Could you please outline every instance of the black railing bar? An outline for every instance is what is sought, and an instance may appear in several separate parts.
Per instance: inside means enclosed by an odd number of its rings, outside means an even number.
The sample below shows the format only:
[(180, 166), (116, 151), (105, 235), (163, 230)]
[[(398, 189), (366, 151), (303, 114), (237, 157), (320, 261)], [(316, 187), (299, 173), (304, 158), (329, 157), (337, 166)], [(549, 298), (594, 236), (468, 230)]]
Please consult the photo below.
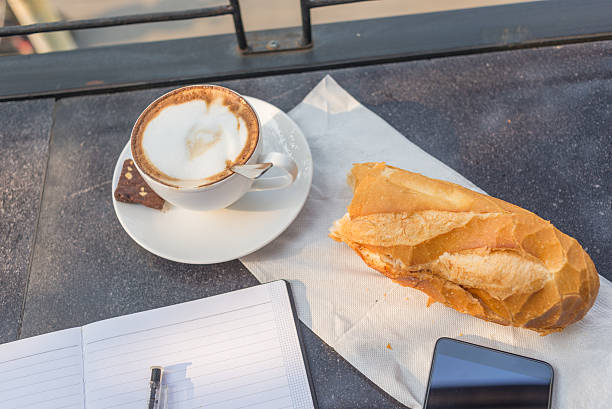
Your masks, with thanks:
[(302, 46), (308, 46), (312, 44), (312, 29), (310, 11), (311, 8), (345, 4), (368, 1), (374, 1), (372, 0), (300, 0), (302, 23)]
[(313, 8), (329, 6), (345, 4), (358, 2), (371, 1), (375, 1), (373, 0), (304, 0), (307, 4), (308, 8)]
[[(172, 21), (234, 14), (235, 25), (236, 22), (233, 5), (224, 5), (222, 6), (175, 11), (137, 14), (90, 19), (41, 23), (19, 26), (0, 27), (0, 37), (33, 34), (45, 32), (49, 32), (98, 28), (115, 26), (159, 22)], [(235, 3), (235, 0), (230, 0), (231, 3)], [(244, 29), (243, 32), (242, 38), (244, 38)], [(240, 26), (242, 26), (240, 18)]]
[(300, 0), (300, 4), (302, 24), (302, 37), (301, 41), (303, 46), (307, 46), (311, 45), (312, 41), (312, 31), (310, 13), (310, 8), (308, 4), (308, 0)]
[(232, 8), (232, 13), (238, 45), (240, 50), (246, 50), (247, 46), (246, 35), (244, 30), (244, 26), (242, 21), (239, 0), (229, 0), (230, 5)]

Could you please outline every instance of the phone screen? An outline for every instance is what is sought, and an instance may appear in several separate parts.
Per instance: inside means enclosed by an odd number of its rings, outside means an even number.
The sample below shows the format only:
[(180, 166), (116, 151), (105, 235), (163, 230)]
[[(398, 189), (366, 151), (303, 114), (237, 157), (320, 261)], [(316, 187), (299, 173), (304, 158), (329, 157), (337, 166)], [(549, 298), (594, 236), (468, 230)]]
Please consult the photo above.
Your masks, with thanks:
[(495, 409), (499, 408), (528, 409), (549, 409), (553, 377), (552, 367), (545, 362), (480, 346), (447, 338), (440, 338), (436, 344), (425, 402), (424, 409), (457, 409), (480, 408)]

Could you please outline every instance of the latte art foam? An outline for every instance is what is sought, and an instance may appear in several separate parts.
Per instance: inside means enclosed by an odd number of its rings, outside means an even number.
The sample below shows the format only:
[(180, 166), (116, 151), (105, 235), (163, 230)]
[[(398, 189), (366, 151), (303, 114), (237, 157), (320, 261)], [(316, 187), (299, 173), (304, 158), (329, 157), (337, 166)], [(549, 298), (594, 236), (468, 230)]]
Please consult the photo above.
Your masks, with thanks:
[(259, 122), (254, 111), (242, 96), (226, 88), (213, 85), (195, 85), (181, 88), (167, 93), (148, 106), (135, 123), (131, 138), (131, 148), (132, 156), (139, 170), (162, 184), (179, 188), (197, 188), (210, 185), (232, 175), (231, 166), (247, 163), (258, 146), (259, 140)]
[(233, 163), (241, 153), (247, 142), (248, 132), (244, 119), (236, 116), (217, 99), (209, 104), (202, 100), (193, 100), (188, 102), (169, 106), (159, 112), (157, 116), (148, 123), (142, 135), (142, 147), (149, 160), (162, 172), (172, 178), (184, 180), (196, 180), (205, 179), (223, 171), (229, 163)]

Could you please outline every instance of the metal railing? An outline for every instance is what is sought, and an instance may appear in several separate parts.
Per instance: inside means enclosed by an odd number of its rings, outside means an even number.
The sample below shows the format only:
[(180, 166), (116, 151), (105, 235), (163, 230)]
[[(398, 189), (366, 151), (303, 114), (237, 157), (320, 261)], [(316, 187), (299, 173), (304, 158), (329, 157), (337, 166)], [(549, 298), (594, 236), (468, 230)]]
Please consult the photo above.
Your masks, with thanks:
[(308, 48), (312, 46), (312, 28), (310, 10), (314, 8), (374, 0), (300, 0), (302, 23), (302, 35), (300, 40), (289, 45), (277, 40), (271, 40), (262, 46), (249, 47), (241, 15), (239, 0), (228, 0), (229, 4), (221, 6), (175, 11), (137, 14), (89, 19), (30, 24), (31, 25), (0, 27), (0, 38), (4, 37), (70, 30), (78, 30), (160, 22), (174, 21), (227, 15), (231, 15), (233, 19), (236, 37), (239, 50), (244, 53), (282, 51)]
[[(354, 2), (358, 0), (301, 0), (303, 27), (297, 27), (244, 32), (237, 0), (216, 8), (105, 18), (92, 20), (46, 23), (29, 26), (0, 28), (0, 37), (31, 33), (187, 19), (225, 14), (235, 16), (236, 33), (86, 48), (30, 55), (8, 55), (0, 57), (0, 101), (43, 97), (59, 97), (125, 90), (221, 81), (235, 79), (350, 67), (535, 47), (578, 43), (589, 41), (612, 40), (612, 11), (607, 0), (594, 0), (546, 2), (537, 1), (512, 4), (329, 23), (311, 29), (310, 14), (312, 8)], [(266, 54), (271, 51), (295, 51)]]
[(310, 9), (315, 8), (336, 5), (352, 3), (357, 2), (368, 1), (372, 0), (300, 0), (301, 5), (302, 27), (302, 43), (306, 46), (312, 45), (312, 29)]

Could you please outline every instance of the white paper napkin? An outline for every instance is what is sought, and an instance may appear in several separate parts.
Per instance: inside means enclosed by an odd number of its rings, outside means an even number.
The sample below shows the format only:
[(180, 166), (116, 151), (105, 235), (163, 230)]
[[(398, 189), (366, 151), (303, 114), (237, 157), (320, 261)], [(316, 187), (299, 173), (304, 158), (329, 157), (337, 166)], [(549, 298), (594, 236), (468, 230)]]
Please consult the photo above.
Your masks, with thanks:
[(562, 332), (543, 337), (532, 331), (492, 324), (455, 311), (438, 303), (426, 308), (427, 297), (419, 291), (400, 286), (368, 267), (349, 247), (328, 238), (328, 227), (345, 213), (352, 196), (344, 178), (354, 162), (385, 161), (391, 165), (460, 184), (478, 191), (483, 192), (462, 176), (412, 143), (375, 114), (360, 104), (328, 75), (289, 113), (306, 135), (313, 155), (314, 173), (311, 191), (303, 210), (294, 223), (276, 240), (261, 250), (240, 260), (262, 283), (282, 278), (290, 281), (300, 319), (355, 367), (397, 400), (412, 408), (421, 408), (435, 341), (442, 336), (452, 337), (548, 361), (555, 369), (553, 408), (609, 408), (612, 400), (612, 284), (602, 276), (598, 300), (585, 318)]

